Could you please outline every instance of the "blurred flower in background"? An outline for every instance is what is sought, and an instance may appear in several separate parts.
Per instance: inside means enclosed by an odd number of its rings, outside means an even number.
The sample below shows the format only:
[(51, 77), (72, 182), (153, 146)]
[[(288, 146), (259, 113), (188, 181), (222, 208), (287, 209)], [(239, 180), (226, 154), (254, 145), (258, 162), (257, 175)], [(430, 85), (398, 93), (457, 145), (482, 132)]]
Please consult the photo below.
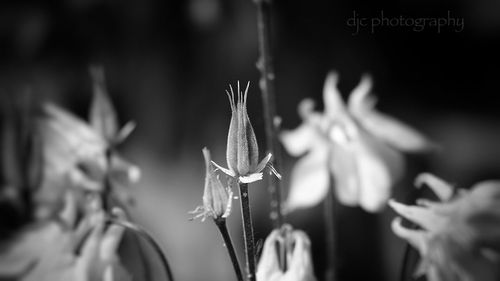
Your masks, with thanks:
[[(262, 252), (256, 273), (257, 281), (316, 281), (311, 254), (311, 243), (309, 238), (305, 232), (298, 230), (293, 230), (289, 225), (281, 227), (283, 229), (276, 229), (271, 232), (265, 240)], [(281, 251), (280, 248), (284, 248), (286, 255), (286, 263), (287, 268), (283, 269), (278, 255)]]
[(414, 274), (416, 278), (425, 274), (428, 281), (469, 280), (491, 281), (500, 279), (500, 181), (486, 181), (475, 184), (470, 190), (456, 189), (442, 180), (430, 174), (422, 174), (416, 180), (417, 186), (426, 185), (433, 190), (441, 202), (435, 202), (424, 199), (417, 199), (417, 206), (410, 206), (392, 201), (388, 203), (398, 214), (416, 224), (420, 228), (414, 229), (403, 226), (401, 218), (396, 218), (392, 224), (392, 229), (396, 235), (406, 240), (420, 252), (421, 260)]
[(328, 192), (332, 175), (338, 200), (343, 204), (350, 206), (360, 206), (364, 209), (372, 212), (380, 210), (391, 195), (391, 188), (404, 172), (404, 161), (399, 151), (424, 151), (430, 149), (431, 144), (425, 137), (415, 130), (395, 119), (379, 112), (375, 108), (375, 98), (370, 94), (372, 83), (370, 76), (364, 76), (349, 97), (348, 106), (344, 104), (337, 88), (338, 74), (332, 71), (326, 79), (323, 95), (325, 109), (323, 113), (314, 112), (314, 101), (307, 99), (302, 101), (299, 106), (299, 113), (303, 120), (303, 124), (293, 131), (284, 131), (281, 136), (285, 148), (293, 156), (306, 155), (299, 159), (292, 172), (289, 195), (285, 207), (290, 211), (295, 209), (314, 206), (323, 200)]

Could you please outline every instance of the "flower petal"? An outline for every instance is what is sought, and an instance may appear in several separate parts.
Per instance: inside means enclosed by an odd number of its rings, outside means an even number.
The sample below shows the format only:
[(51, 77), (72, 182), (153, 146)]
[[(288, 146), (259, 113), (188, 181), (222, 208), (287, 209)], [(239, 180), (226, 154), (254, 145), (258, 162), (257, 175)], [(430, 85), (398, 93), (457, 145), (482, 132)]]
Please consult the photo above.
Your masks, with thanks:
[(443, 217), (436, 214), (430, 209), (422, 207), (416, 206), (410, 206), (403, 204), (397, 202), (393, 200), (389, 200), (388, 204), (392, 208), (400, 215), (413, 222), (416, 223), (423, 228), (427, 230), (436, 231), (445, 226), (447, 221), (443, 219)]
[(427, 253), (427, 244), (425, 236), (425, 232), (420, 230), (415, 230), (409, 229), (403, 226), (402, 225), (402, 218), (398, 217), (391, 222), (391, 227), (394, 233), (398, 236), (406, 240), (414, 247), (420, 251), (420, 253)]
[(110, 143), (113, 142), (117, 135), (118, 131), (118, 122), (115, 110), (113, 106), (106, 90), (104, 72), (103, 67), (91, 67), (90, 71), (93, 81), (93, 90), (94, 94), (90, 109), (89, 117), (89, 121), (92, 127), (93, 128)]
[(324, 110), (325, 116), (335, 121), (339, 116), (346, 115), (346, 108), (339, 91), (337, 87), (338, 79), (338, 74), (332, 70), (327, 76), (324, 87), (323, 92)]
[(431, 188), (437, 196), (441, 201), (449, 201), (452, 197), (454, 193), (454, 188), (448, 183), (442, 179), (432, 174), (428, 173), (421, 173), (415, 179), (414, 183), (416, 187), (420, 187), (424, 185), (424, 184)]
[(401, 176), (404, 169), (404, 162), (401, 154), (390, 147), (378, 141), (361, 129), (359, 139), (353, 143), (355, 150), (357, 178), (359, 182), (359, 205), (367, 211), (372, 212), (378, 211), (384, 207), (391, 194), (391, 189), (394, 184)]
[(381, 113), (375, 110), (373, 110), (362, 114), (355, 114), (356, 119), (363, 125), (363, 127), (371, 133), (399, 150), (411, 152), (426, 151), (436, 148), (436, 145), (434, 144), (426, 137), (415, 129), (391, 116)]
[(293, 156), (299, 156), (305, 153), (313, 148), (315, 143), (315, 139), (320, 137), (318, 130), (309, 124), (310, 123), (305, 122), (300, 125), (300, 126), (293, 130), (287, 130), (283, 131), (280, 135), (280, 139), (284, 147), (289, 154)]
[(260, 260), (259, 260), (257, 269), (256, 274), (256, 279), (259, 281), (278, 281), (283, 274), (280, 269), (277, 253), (276, 246), (279, 236), (279, 230), (275, 229), (270, 234), (265, 240)]
[(254, 173), (249, 175), (239, 177), (239, 181), (242, 183), (250, 183), (255, 182), (263, 179), (263, 173)]
[(299, 208), (311, 207), (321, 202), (325, 197), (328, 191), (329, 185), (329, 173), (326, 162), (328, 157), (326, 149), (316, 149), (316, 150), (306, 155), (297, 161), (293, 169), (291, 174), (290, 191), (285, 206), (286, 211), (292, 211)]
[(223, 167), (217, 164), (216, 162), (212, 161), (210, 162), (217, 167), (217, 169), (221, 170), (222, 172), (231, 177), (235, 177), (236, 175), (235, 173), (230, 170)]

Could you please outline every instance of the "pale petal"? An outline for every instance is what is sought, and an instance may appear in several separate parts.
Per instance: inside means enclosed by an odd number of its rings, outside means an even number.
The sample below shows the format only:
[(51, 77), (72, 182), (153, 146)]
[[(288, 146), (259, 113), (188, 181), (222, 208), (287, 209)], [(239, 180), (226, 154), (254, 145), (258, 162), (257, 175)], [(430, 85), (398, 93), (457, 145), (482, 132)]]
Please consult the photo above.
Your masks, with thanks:
[(254, 173), (249, 175), (239, 177), (239, 181), (242, 183), (250, 183), (255, 182), (263, 179), (263, 173)]
[(356, 116), (365, 114), (366, 112), (370, 110), (375, 106), (376, 100), (370, 93), (373, 83), (371, 77), (368, 75), (363, 75), (359, 84), (354, 88), (349, 97), (348, 102), (348, 108), (351, 114)]
[(357, 206), (359, 202), (359, 175), (357, 165), (357, 160), (355, 154), (356, 152), (351, 144), (345, 146), (334, 143), (332, 146), (332, 151), (330, 163), (335, 185), (335, 193), (340, 203), (349, 206)]
[(272, 158), (272, 154), (270, 153), (268, 153), (266, 157), (265, 156), (257, 166), (254, 172), (260, 173), (267, 165), (271, 159)]
[(94, 93), (90, 108), (89, 117), (89, 121), (93, 129), (109, 142), (113, 142), (116, 137), (118, 132), (118, 122), (115, 110), (107, 93), (105, 82), (104, 71), (102, 67), (91, 67), (90, 70), (93, 82), (93, 91)]
[(424, 185), (424, 184), (431, 188), (437, 196), (441, 201), (449, 201), (452, 197), (454, 193), (454, 188), (448, 183), (442, 179), (435, 176), (435, 175), (428, 173), (421, 173), (415, 179), (414, 183), (416, 187), (420, 187)]
[(300, 126), (293, 130), (287, 130), (283, 131), (280, 135), (280, 139), (284, 147), (289, 154), (293, 156), (300, 156), (313, 148), (315, 141), (314, 139), (320, 137), (318, 130), (309, 124), (310, 123), (305, 122), (300, 125)]
[(291, 235), (295, 243), (291, 259), (289, 263), (289, 267), (282, 280), (285, 281), (316, 281), (313, 270), (313, 266), (310, 249), (311, 245), (310, 241), (304, 231), (294, 230)]
[(131, 163), (120, 156), (115, 152), (111, 157), (111, 162), (110, 167), (111, 165), (110, 175), (114, 180), (124, 185), (129, 185), (135, 183), (139, 180), (141, 175), (141, 171), (138, 166)]
[(420, 253), (423, 254), (427, 253), (427, 243), (425, 235), (426, 235), (424, 231), (418, 230), (412, 230), (402, 226), (402, 220), (399, 216), (392, 221), (391, 227), (394, 233), (398, 236), (406, 240), (414, 247), (419, 250)]
[(339, 91), (337, 87), (338, 79), (338, 73), (331, 71), (327, 76), (323, 90), (324, 110), (325, 115), (332, 120), (339, 118), (339, 116), (346, 115), (346, 108)]
[[(113, 262), (117, 253), (118, 246), (121, 241), (124, 234), (124, 229), (121, 225), (111, 224), (105, 231), (102, 237), (100, 246), (99, 250), (101, 262), (108, 263)], [(118, 208), (113, 208), (113, 214), (117, 219), (121, 220), (125, 220), (125, 215), (124, 211)]]
[(362, 124), (364, 128), (374, 135), (397, 149), (410, 152), (425, 151), (436, 148), (436, 146), (422, 134), (408, 125), (390, 116), (379, 112), (374, 109), (363, 114), (355, 114), (356, 119)]
[(231, 177), (235, 177), (237, 175), (234, 172), (219, 165), (216, 162), (212, 161), (211, 160), (212, 165), (213, 163), (217, 168), (218, 169), (220, 170), (227, 175)]
[(402, 155), (393, 149), (384, 144), (379, 142), (362, 131), (358, 145), (356, 154), (360, 193), (359, 194), (359, 205), (369, 212), (375, 212), (384, 207), (391, 194), (392, 187), (401, 176), (404, 169), (404, 163)]
[(114, 140), (115, 144), (118, 144), (123, 142), (135, 129), (137, 125), (136, 122), (132, 121), (129, 121), (121, 128)]
[(443, 217), (436, 214), (431, 210), (423, 207), (415, 206), (410, 206), (399, 203), (393, 200), (389, 200), (388, 204), (392, 208), (400, 215), (413, 222), (417, 224), (423, 228), (427, 230), (436, 231), (442, 228), (446, 225), (446, 221)]
[(320, 203), (325, 197), (329, 188), (329, 173), (326, 162), (328, 155), (326, 150), (320, 150), (318, 149), (306, 155), (298, 160), (292, 171), (291, 176), (290, 189), (287, 201), (286, 202), (286, 210), (291, 211), (300, 208), (312, 207), (313, 206)]
[(280, 270), (278, 258), (277, 254), (276, 245), (278, 241), (279, 235), (279, 230), (275, 229), (270, 234), (265, 240), (261, 256), (257, 266), (256, 277), (257, 281), (270, 281), (274, 280), (278, 281), (278, 279), (282, 274)]

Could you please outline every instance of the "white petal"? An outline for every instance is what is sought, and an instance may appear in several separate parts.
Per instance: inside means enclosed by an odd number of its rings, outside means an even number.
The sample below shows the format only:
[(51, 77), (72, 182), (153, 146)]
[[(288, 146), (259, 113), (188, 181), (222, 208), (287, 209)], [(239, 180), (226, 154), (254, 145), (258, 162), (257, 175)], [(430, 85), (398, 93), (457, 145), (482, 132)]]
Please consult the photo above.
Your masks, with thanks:
[(212, 161), (211, 160), (212, 165), (213, 163), (217, 168), (218, 169), (220, 170), (227, 175), (231, 177), (235, 177), (236, 175), (235, 173), (230, 170), (223, 167), (217, 164), (216, 162)]
[(255, 182), (263, 179), (263, 173), (254, 173), (246, 176), (241, 176), (239, 177), (239, 181), (242, 183), (250, 183)]
[(268, 155), (262, 159), (260, 163), (257, 166), (254, 172), (260, 173), (267, 165), (271, 159), (272, 158), (272, 154), (270, 153), (268, 153)]
[(313, 127), (309, 123), (303, 122), (300, 126), (293, 130), (289, 130), (283, 131), (280, 135), (280, 139), (284, 147), (289, 154), (293, 156), (300, 156), (308, 151), (313, 148), (314, 138), (319, 138), (319, 132)]
[(334, 175), (335, 191), (337, 197), (340, 203), (349, 206), (357, 206), (359, 201), (359, 174), (357, 168), (357, 160), (355, 156), (356, 151), (350, 143), (347, 145), (340, 145), (335, 143), (332, 147), (331, 161), (330, 163), (333, 175)]
[(370, 93), (372, 86), (372, 78), (368, 75), (364, 75), (361, 79), (360, 83), (354, 88), (349, 97), (348, 104), (349, 111), (354, 115), (363, 114), (374, 107), (376, 101), (374, 97)]
[(339, 91), (337, 87), (338, 79), (338, 74), (333, 71), (328, 74), (326, 79), (323, 91), (324, 111), (326, 116), (332, 119), (336, 119), (342, 115), (346, 115), (346, 108)]
[(404, 169), (404, 162), (402, 157), (398, 152), (384, 144), (376, 140), (364, 132), (361, 132), (356, 154), (360, 193), (359, 194), (359, 204), (366, 210), (372, 212), (378, 211), (385, 206), (386, 202), (390, 198), (392, 186), (401, 176)]
[(290, 186), (290, 190), (286, 204), (286, 210), (291, 211), (300, 208), (311, 207), (321, 202), (325, 197), (329, 188), (329, 173), (326, 161), (328, 156), (326, 150), (320, 149), (322, 150), (316, 150), (306, 155), (297, 162), (292, 171)]
[(422, 134), (408, 125), (392, 117), (374, 110), (373, 110), (362, 115), (354, 115), (363, 126), (367, 130), (374, 135), (388, 143), (399, 150), (411, 152), (430, 150), (436, 148), (436, 145), (431, 142)]
[(275, 229), (271, 233), (265, 240), (260, 260), (259, 261), (256, 274), (256, 279), (260, 281), (281, 280), (279, 279), (282, 274), (280, 269), (279, 264), (276, 248), (276, 244), (278, 241), (279, 235), (279, 230)]
[(443, 229), (446, 223), (446, 220), (447, 219), (435, 214), (432, 210), (422, 207), (416, 206), (408, 206), (397, 202), (391, 199), (388, 203), (398, 214), (417, 224), (423, 228), (427, 230), (435, 231), (439, 229)]
[(428, 173), (420, 173), (416, 178), (414, 182), (415, 186), (420, 187), (425, 184), (426, 185), (433, 190), (437, 197), (442, 201), (446, 201), (450, 200), (454, 193), (454, 188), (448, 183), (442, 179), (432, 174)]
[(414, 247), (418, 249), (421, 254), (427, 254), (427, 245), (424, 232), (419, 230), (412, 230), (402, 226), (402, 220), (399, 216), (392, 221), (391, 227), (394, 233), (398, 236), (406, 240)]

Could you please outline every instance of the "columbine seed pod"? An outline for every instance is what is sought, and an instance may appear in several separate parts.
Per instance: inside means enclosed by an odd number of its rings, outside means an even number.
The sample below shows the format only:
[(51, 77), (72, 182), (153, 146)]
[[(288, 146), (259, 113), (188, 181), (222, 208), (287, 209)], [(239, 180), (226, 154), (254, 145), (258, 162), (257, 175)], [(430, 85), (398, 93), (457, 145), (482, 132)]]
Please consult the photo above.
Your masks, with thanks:
[(240, 91), (239, 81), (238, 83), (236, 100), (232, 86), (230, 84), (230, 92), (226, 91), (229, 98), (232, 112), (228, 135), (226, 157), (227, 159), (228, 169), (224, 168), (213, 162), (215, 166), (226, 174), (244, 183), (250, 183), (262, 179), (262, 170), (268, 166), (271, 172), (280, 179), (281, 177), (273, 167), (268, 164), (272, 156), (270, 153), (263, 159), (259, 163), (258, 147), (255, 134), (247, 113), (246, 104), (249, 85), (248, 82), (244, 92)]
[(229, 169), (239, 175), (245, 175), (255, 170), (258, 164), (258, 147), (256, 137), (252, 126), (249, 119), (246, 107), (246, 103), (249, 84), (248, 82), (244, 93), (240, 91), (240, 86), (238, 81), (237, 95), (237, 99), (235, 102), (234, 91), (230, 85), (231, 93), (226, 91), (229, 98), (232, 112), (228, 135), (226, 156)]
[(229, 216), (232, 204), (232, 192), (230, 188), (224, 188), (220, 180), (216, 174), (211, 163), (210, 151), (204, 147), (202, 151), (204, 156), (206, 167), (206, 171), (203, 201), (203, 206), (200, 206), (190, 213), (197, 214), (194, 218), (202, 217), (202, 221), (206, 219), (206, 217), (210, 216), (214, 219), (225, 218)]

